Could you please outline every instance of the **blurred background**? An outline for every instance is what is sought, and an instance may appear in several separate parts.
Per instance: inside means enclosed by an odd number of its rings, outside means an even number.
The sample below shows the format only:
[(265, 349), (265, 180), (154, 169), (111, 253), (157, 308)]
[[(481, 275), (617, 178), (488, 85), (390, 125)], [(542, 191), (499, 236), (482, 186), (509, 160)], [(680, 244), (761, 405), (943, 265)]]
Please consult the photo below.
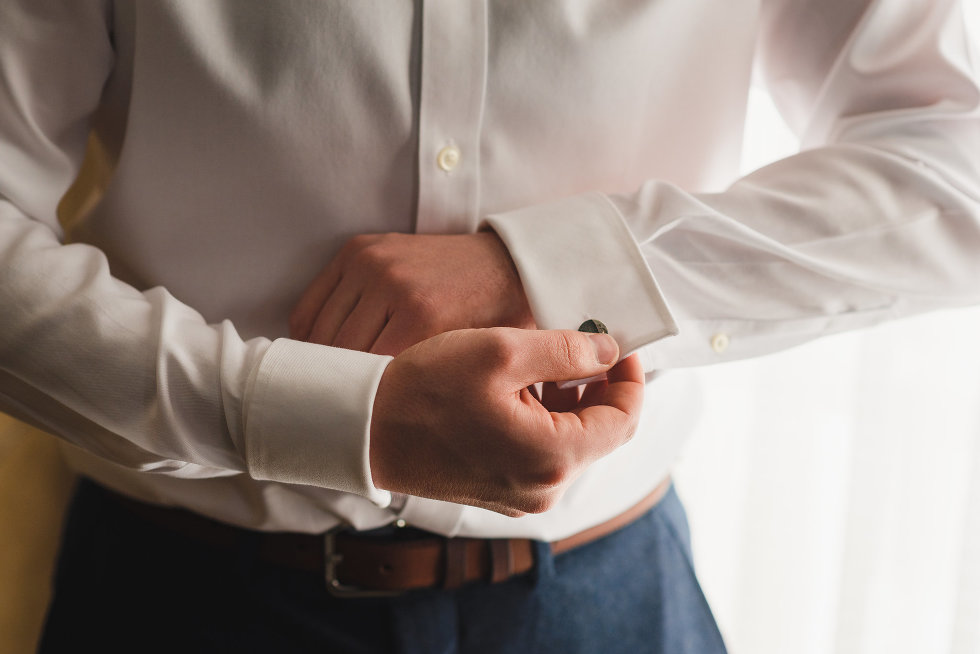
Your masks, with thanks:
[[(980, 652), (980, 308), (942, 312), (824, 339), (781, 354), (704, 369), (703, 419), (674, 476), (681, 496), (687, 505), (699, 577), (733, 654), (975, 654)], [(751, 95), (743, 167), (746, 172), (796, 151), (797, 145), (762, 88)], [(980, 47), (980, 0), (963, 1), (974, 44)]]
[[(980, 653), (980, 312), (979, 308), (931, 314), (860, 332), (831, 337), (778, 355), (705, 369), (702, 419), (674, 477), (689, 511), (699, 576), (733, 654), (921, 654)], [(74, 480), (59, 459), (53, 438), (0, 415), (0, 653), (33, 652), (49, 594), (49, 581), (63, 513)], [(798, 146), (761, 88), (752, 90), (743, 168), (748, 171), (795, 151)], [(969, 26), (980, 45), (980, 0), (964, 0)], [(88, 200), (70, 193), (63, 204), (69, 215)]]

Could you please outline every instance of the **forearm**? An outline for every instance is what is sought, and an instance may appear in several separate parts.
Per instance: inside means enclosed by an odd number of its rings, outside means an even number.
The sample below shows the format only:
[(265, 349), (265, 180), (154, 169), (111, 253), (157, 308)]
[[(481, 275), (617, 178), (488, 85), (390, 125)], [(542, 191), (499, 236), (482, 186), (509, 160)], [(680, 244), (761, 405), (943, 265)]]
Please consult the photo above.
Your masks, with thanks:
[[(643, 273), (659, 287), (681, 334), (643, 352), (648, 369), (698, 365), (764, 354), (827, 334), (929, 309), (971, 303), (980, 299), (980, 183), (980, 94), (965, 42), (957, 41), (958, 15), (950, 2), (914, 7), (871, 3), (865, 18), (833, 15), (842, 24), (813, 22), (799, 3), (773, 4), (766, 11), (784, 14), (763, 39), (764, 58), (783, 109), (805, 140), (808, 150), (752, 173), (718, 194), (697, 193), (654, 179), (634, 193), (607, 196), (612, 202), (599, 202), (595, 194), (493, 217), (521, 271), (538, 323), (546, 328), (575, 327), (566, 307), (593, 303), (613, 330), (617, 321), (629, 327), (621, 338), (641, 340), (644, 320), (633, 324), (629, 302), (620, 311), (605, 299), (618, 280), (637, 298), (644, 297)], [(574, 285), (556, 282), (546, 272), (574, 261), (583, 268)], [(798, 50), (797, 41), (817, 43), (827, 53)], [(890, 46), (899, 37), (912, 42), (908, 49)], [(628, 226), (630, 239), (614, 236), (620, 225)], [(538, 233), (552, 234), (546, 246), (535, 241)], [(630, 258), (635, 246), (644, 254), (642, 263)], [(602, 233), (589, 240), (588, 228)], [(914, 23), (917, 34), (905, 33)]]
[[(56, 3), (11, 2), (0, 8), (0, 254), (0, 407), (110, 461), (140, 471), (187, 476), (209, 476), (246, 473), (266, 479), (315, 483), (360, 493), (383, 502), (387, 496), (372, 487), (367, 462), (367, 440), (373, 391), (388, 358), (364, 355), (351, 362), (351, 354), (319, 347), (311, 358), (306, 345), (287, 341), (271, 344), (267, 338), (242, 339), (231, 323), (213, 324), (161, 287), (141, 290), (114, 277), (104, 252), (85, 244), (64, 245), (56, 213), (58, 201), (79, 171), (91, 117), (115, 65), (109, 8), (100, 2)], [(317, 397), (304, 411), (270, 397)], [(296, 443), (311, 444), (306, 458), (298, 462), (288, 457)], [(146, 220), (136, 209), (122, 221)], [(313, 375), (306, 367), (314, 357), (321, 368)], [(316, 422), (315, 432), (303, 431)]]

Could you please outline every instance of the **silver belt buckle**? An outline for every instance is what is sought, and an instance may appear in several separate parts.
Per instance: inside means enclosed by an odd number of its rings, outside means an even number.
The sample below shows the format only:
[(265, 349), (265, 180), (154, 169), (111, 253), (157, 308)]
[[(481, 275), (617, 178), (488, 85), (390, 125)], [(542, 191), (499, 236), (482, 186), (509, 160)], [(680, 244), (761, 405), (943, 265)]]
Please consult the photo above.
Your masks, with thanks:
[(406, 591), (393, 591), (362, 589), (358, 587), (341, 583), (337, 577), (337, 568), (343, 559), (343, 555), (336, 552), (335, 546), (336, 534), (346, 530), (346, 526), (339, 526), (329, 531), (324, 534), (324, 553), (326, 589), (331, 596), (339, 598), (370, 598), (393, 597), (401, 595)]

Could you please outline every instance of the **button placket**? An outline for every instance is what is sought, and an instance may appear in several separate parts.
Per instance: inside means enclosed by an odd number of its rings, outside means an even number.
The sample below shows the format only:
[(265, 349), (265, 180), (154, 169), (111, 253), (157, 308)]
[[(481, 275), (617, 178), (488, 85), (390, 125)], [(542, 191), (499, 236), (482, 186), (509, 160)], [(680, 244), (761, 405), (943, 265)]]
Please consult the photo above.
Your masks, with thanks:
[(479, 219), (479, 147), (484, 99), (487, 59), (487, 10), (486, 1), (424, 0), (422, 17), (418, 155), (419, 181), (416, 231), (420, 233), (462, 233), (474, 231)]

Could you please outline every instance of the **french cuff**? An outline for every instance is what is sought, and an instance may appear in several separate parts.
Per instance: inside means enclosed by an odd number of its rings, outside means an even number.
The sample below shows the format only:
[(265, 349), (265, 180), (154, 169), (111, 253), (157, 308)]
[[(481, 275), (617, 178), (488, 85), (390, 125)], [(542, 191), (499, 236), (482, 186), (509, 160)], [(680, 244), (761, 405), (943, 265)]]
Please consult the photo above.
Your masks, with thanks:
[(391, 357), (377, 355), (278, 338), (268, 349), (258, 366), (245, 402), (245, 449), (249, 474), (255, 479), (323, 487), (357, 494), (384, 508), (390, 504), (391, 494), (374, 486), (370, 469), (369, 440), (372, 411), (378, 384)]
[(492, 228), (505, 244), (516, 266), (537, 325), (544, 329), (577, 329), (587, 320), (600, 320), (618, 343), (623, 358), (656, 341), (679, 332), (665, 300), (637, 244), (616, 207), (602, 193), (590, 193), (556, 202), (488, 216), (480, 226)]

